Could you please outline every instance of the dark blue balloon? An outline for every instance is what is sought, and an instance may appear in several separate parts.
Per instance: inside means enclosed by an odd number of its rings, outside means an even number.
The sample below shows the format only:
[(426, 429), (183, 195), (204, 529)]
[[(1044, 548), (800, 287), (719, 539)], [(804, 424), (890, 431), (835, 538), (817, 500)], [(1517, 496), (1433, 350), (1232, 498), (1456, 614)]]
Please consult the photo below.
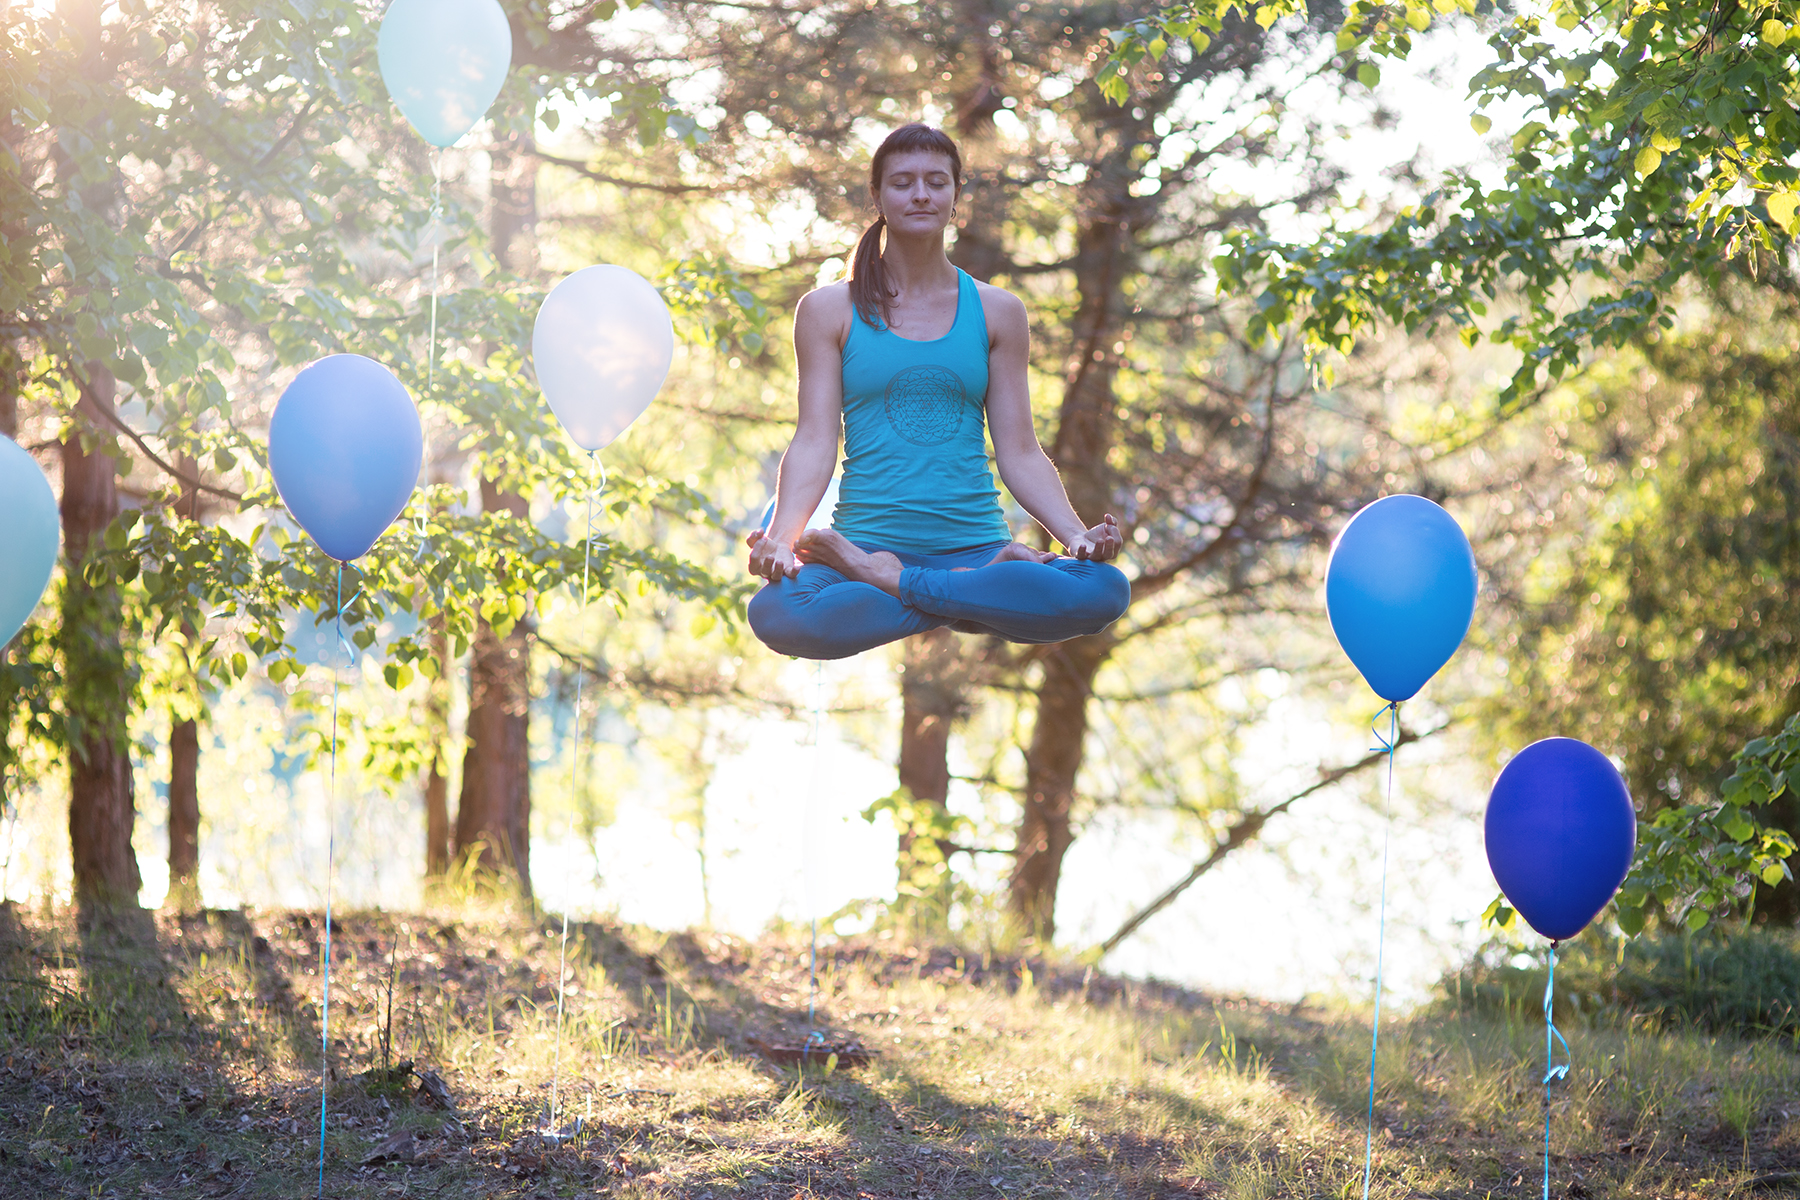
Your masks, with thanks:
[(1635, 847), (1636, 817), (1624, 779), (1605, 756), (1585, 742), (1553, 737), (1528, 746), (1510, 760), (1493, 784), (1485, 816), (1485, 846), (1491, 869), (1507, 899), (1535, 930), (1554, 941), (1569, 938), (1580, 932), (1609, 902), (1628, 872)]
[(281, 497), (297, 521), (331, 558), (345, 562), (363, 555), (406, 506), (418, 479), (423, 453), (423, 435), (417, 409), (402, 383), (384, 366), (360, 355), (341, 354), (323, 358), (301, 371), (279, 399), (269, 429), (269, 465)]
[(1394, 495), (1375, 501), (1356, 514), (1334, 544), (1327, 569), (1326, 600), (1330, 622), (1343, 650), (1378, 695), (1393, 702), (1409, 699), (1455, 654), (1471, 624), (1477, 589), (1476, 563), (1468, 541), (1455, 519), (1433, 501), (1414, 495)]

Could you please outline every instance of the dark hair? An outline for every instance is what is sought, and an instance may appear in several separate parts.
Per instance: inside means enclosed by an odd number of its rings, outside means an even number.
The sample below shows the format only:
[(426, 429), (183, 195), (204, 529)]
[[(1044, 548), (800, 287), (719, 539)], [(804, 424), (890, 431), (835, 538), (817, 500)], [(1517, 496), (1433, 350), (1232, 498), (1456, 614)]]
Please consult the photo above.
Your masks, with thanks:
[[(849, 286), (852, 300), (858, 314), (871, 323), (887, 324), (894, 290), (889, 286), (881, 253), (886, 218), (879, 216), (859, 240), (854, 256)], [(940, 129), (916, 122), (898, 127), (877, 147), (871, 163), (870, 186), (872, 194), (879, 192), (887, 159), (898, 153), (921, 151), (941, 154), (949, 158), (956, 187), (959, 193), (963, 177), (961, 156), (954, 141)]]

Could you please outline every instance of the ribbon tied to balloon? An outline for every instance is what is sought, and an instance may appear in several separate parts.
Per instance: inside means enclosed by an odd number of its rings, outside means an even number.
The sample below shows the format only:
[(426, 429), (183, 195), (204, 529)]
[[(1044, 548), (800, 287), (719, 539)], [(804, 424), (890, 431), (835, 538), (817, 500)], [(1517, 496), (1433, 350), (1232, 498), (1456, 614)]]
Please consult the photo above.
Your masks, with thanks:
[[(1447, 663), (1463, 641), (1472, 621), (1478, 581), (1473, 551), (1461, 527), (1442, 507), (1424, 497), (1403, 494), (1380, 498), (1357, 512), (1334, 543), (1326, 569), (1326, 602), (1329, 621), (1341, 647), (1375, 693), (1388, 702), (1376, 717), (1375, 733), (1387, 758), (1388, 825), (1390, 832), (1394, 750), (1399, 740), (1398, 705), (1414, 696)], [(1373, 1152), (1373, 1114), (1376, 1086), (1388, 863), (1388, 835), (1384, 832), (1376, 978), (1365, 1139), (1364, 1200), (1371, 1194)], [(1389, 734), (1380, 734), (1380, 716), (1388, 716)]]
[(30, 618), (49, 583), (60, 546), (59, 509), (49, 481), (33, 457), (9, 437), (0, 434), (0, 510), (6, 517), (0, 528), (0, 624), (0, 647), (8, 643)]
[(1543, 1198), (1550, 1197), (1550, 1091), (1552, 1084), (1568, 1075), (1568, 1063), (1555, 1064), (1554, 1042), (1569, 1050), (1552, 1017), (1557, 944), (1580, 933), (1612, 898), (1627, 875), (1635, 849), (1636, 817), (1626, 782), (1608, 758), (1592, 746), (1575, 739), (1556, 737), (1535, 742), (1514, 756), (1501, 771), (1489, 794), (1483, 838), (1491, 869), (1506, 898), (1532, 928), (1550, 940), (1544, 1005), (1546, 1054)]
[(497, 0), (394, 0), (382, 19), (376, 46), (380, 73), (394, 103), (427, 143), (440, 149), (453, 145), (484, 117), (503, 86), (512, 58), (512, 35), (507, 17)]
[[(423, 458), (423, 432), (416, 406), (404, 386), (386, 367), (358, 354), (326, 356), (301, 371), (280, 397), (269, 425), (269, 465), (280, 496), (297, 522), (338, 565), (335, 612), (339, 645), (343, 647), (343, 570), (346, 563), (362, 556), (403, 511), (416, 485)], [(329, 806), (325, 928), (322, 947), (321, 1096), (319, 1155), (319, 1196), (324, 1194), (329, 1039), (332, 882), (335, 858), (335, 824)], [(333, 669), (329, 800), (334, 801), (338, 735), (338, 679)]]
[[(558, 282), (541, 304), (533, 329), (532, 356), (537, 380), (549, 407), (574, 442), (598, 464), (598, 452), (616, 440), (651, 404), (667, 377), (674, 355), (674, 331), (666, 305), (657, 289), (637, 273), (617, 265), (601, 264), (582, 268)], [(560, 1051), (565, 991), (568, 914), (563, 916), (552, 1085), (547, 1138), (566, 1136), (557, 1126)], [(595, 541), (594, 503), (602, 478), (589, 487), (580, 603), (585, 610), (591, 557)], [(576, 728), (571, 750), (579, 763), (581, 702), (585, 672), (578, 667), (575, 703)]]

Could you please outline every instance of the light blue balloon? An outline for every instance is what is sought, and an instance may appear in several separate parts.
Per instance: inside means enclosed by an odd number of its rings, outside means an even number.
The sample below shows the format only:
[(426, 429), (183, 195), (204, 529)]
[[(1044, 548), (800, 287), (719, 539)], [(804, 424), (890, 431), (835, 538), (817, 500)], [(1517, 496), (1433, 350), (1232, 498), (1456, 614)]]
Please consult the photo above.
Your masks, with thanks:
[(512, 37), (507, 18), (497, 0), (394, 0), (381, 21), (377, 46), (380, 73), (392, 99), (425, 141), (438, 147), (450, 147), (482, 119), (500, 91), (511, 63)]
[(31, 616), (48, 584), (61, 546), (58, 506), (49, 481), (31, 455), (6, 436), (0, 435), (0, 534), (0, 646), (8, 643)]
[(1389, 701), (1409, 700), (1451, 657), (1463, 641), (1472, 620), (1477, 590), (1477, 567), (1468, 539), (1453, 517), (1432, 501), (1415, 495), (1395, 495), (1376, 500), (1355, 515), (1334, 544), (1327, 569), (1326, 602), (1331, 626), (1346, 654), (1378, 695)]
[(323, 358), (301, 371), (279, 399), (269, 428), (269, 462), (279, 493), (296, 520), (331, 558), (346, 562), (363, 555), (404, 509), (418, 480), (423, 454), (423, 431), (415, 404), (401, 382), (386, 367), (361, 355), (340, 354)]

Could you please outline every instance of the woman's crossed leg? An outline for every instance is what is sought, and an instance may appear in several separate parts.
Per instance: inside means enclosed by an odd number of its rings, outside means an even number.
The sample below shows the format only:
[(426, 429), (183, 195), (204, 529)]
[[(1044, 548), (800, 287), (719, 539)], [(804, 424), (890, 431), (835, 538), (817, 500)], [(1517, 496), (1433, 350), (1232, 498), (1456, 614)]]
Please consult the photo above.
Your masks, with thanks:
[(751, 599), (749, 621), (759, 639), (780, 653), (811, 659), (837, 659), (937, 627), (950, 626), (964, 632), (989, 633), (1020, 643), (1052, 643), (1100, 631), (1123, 614), (1131, 596), (1128, 579), (1111, 564), (1044, 553), (1013, 542), (938, 555), (924, 555), (860, 547), (832, 530), (811, 530), (797, 540), (795, 549), (805, 562), (796, 578), (778, 578)]

